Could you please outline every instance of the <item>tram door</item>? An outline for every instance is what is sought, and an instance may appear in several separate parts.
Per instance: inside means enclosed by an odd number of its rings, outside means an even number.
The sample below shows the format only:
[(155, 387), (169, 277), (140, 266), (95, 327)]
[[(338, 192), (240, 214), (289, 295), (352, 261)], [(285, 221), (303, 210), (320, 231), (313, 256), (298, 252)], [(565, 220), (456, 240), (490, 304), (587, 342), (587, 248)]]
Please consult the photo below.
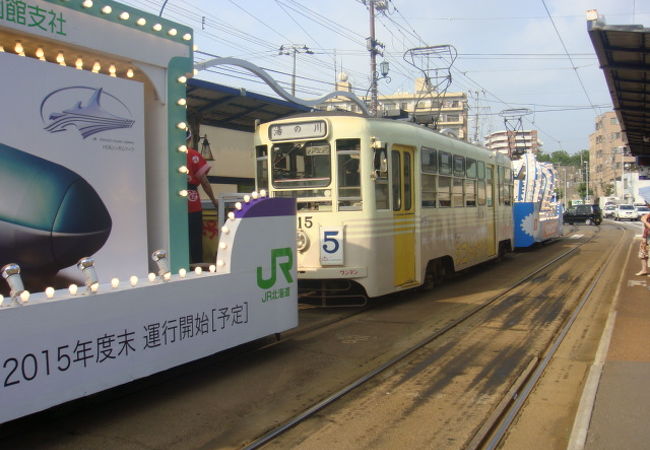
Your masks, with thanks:
[(496, 216), (494, 175), (495, 171), (495, 167), (492, 165), (486, 165), (486, 204), (487, 212), (486, 216), (487, 224), (487, 253), (488, 257), (495, 256), (496, 254)]
[(394, 254), (394, 286), (400, 286), (416, 281), (415, 268), (416, 264), (415, 233), (415, 203), (413, 188), (414, 147), (394, 145), (391, 154), (392, 172), (392, 186), (394, 234), (393, 242)]

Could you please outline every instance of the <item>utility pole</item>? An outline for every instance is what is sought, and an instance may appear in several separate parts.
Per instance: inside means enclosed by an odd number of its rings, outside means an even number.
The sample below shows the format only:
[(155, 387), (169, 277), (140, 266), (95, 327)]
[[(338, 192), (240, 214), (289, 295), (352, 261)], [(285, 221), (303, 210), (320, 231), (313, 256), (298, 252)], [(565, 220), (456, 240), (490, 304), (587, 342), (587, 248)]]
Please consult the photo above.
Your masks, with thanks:
[(295, 97), (296, 68), (296, 57), (297, 53), (313, 54), (313, 52), (305, 45), (288, 44), (290, 45), (282, 45), (279, 49), (279, 55), (293, 55), (292, 85), (291, 95)]
[(378, 108), (378, 97), (377, 86), (378, 76), (376, 64), (376, 55), (380, 53), (383, 57), (383, 53), (377, 48), (379, 47), (384, 48), (384, 45), (375, 39), (375, 8), (379, 11), (384, 11), (388, 9), (388, 6), (385, 0), (363, 0), (364, 4), (367, 4), (369, 9), (370, 23), (370, 36), (367, 40), (367, 48), (370, 53), (371, 61), (370, 60), (371, 82), (370, 90), (371, 96), (370, 106), (369, 110), (371, 115), (376, 116)]
[(478, 143), (479, 127), (479, 93), (478, 91), (474, 91), (475, 97), (475, 128), (474, 132), (473, 141), (474, 143)]

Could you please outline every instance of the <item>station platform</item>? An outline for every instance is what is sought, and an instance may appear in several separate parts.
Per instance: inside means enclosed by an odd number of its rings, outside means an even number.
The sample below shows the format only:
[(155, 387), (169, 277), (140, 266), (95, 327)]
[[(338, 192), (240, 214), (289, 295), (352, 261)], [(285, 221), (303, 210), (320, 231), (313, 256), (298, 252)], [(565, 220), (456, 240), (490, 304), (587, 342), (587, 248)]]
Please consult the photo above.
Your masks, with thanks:
[(650, 428), (648, 421), (650, 417), (650, 276), (636, 276), (640, 269), (638, 254), (641, 235), (637, 235), (631, 242), (616, 292), (599, 345), (597, 353), (585, 384), (568, 447), (572, 450), (585, 449), (647, 449), (650, 445)]

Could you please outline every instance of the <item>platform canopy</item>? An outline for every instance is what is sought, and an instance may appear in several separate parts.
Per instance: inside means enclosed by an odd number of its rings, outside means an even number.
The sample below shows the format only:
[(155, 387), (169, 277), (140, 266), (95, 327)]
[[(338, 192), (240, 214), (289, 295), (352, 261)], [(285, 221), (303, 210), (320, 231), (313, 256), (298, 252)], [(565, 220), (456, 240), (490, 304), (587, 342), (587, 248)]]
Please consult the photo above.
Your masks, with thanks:
[(606, 25), (603, 17), (593, 10), (588, 12), (588, 32), (604, 74), (621, 127), (626, 136), (631, 153), (638, 157), (640, 164), (646, 165), (650, 164), (650, 29), (639, 25)]
[(189, 79), (187, 85), (187, 95), (188, 115), (191, 121), (195, 118), (200, 124), (243, 131), (254, 131), (255, 119), (265, 123), (295, 113), (311, 111), (309, 108), (298, 104), (237, 88), (230, 87), (198, 79)]

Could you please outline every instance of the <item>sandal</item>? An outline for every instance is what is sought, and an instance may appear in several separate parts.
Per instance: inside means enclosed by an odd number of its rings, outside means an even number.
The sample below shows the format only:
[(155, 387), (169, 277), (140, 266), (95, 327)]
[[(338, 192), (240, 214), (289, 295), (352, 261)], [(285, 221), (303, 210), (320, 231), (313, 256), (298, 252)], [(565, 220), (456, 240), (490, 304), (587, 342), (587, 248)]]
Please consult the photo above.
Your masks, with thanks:
[(645, 272), (641, 271), (635, 274), (637, 276), (647, 275), (650, 274), (649, 272)]

